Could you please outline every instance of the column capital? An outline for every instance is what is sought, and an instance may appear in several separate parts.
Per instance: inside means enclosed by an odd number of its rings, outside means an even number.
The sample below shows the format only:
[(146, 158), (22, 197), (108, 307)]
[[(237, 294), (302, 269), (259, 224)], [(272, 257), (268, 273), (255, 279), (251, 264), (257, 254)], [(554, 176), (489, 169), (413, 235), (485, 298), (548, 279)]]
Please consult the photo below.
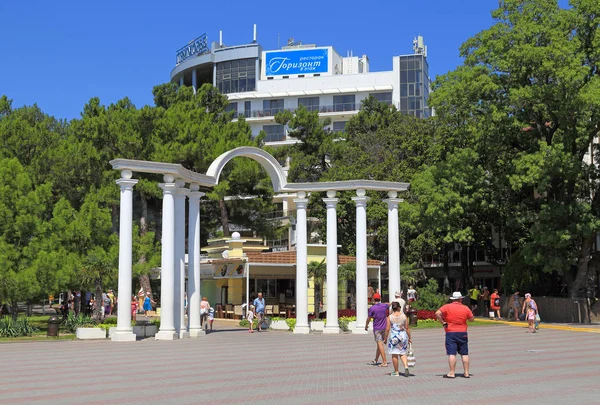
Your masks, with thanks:
[(361, 206), (366, 205), (366, 204), (370, 199), (370, 197), (366, 196), (358, 196), (356, 197), (352, 197), (352, 199), (356, 204), (356, 206)]
[(387, 199), (381, 200), (388, 204), (388, 207), (392, 208), (395, 206), (397, 207), (398, 204), (404, 201), (403, 199), (399, 198), (391, 198)]
[(206, 194), (206, 193), (198, 191), (191, 191), (188, 193), (188, 197), (190, 201), (196, 201), (205, 196)]
[(335, 208), (340, 199), (337, 198), (323, 198), (322, 201), (326, 203), (327, 208)]
[(137, 184), (139, 180), (135, 179), (126, 178), (122, 178), (117, 180), (116, 179), (116, 184), (120, 186), (122, 190), (123, 189), (132, 189), (134, 185), (136, 185)]
[(168, 183), (159, 183), (158, 186), (162, 189), (164, 194), (175, 194), (176, 190), (177, 190), (177, 186), (176, 184), (171, 182), (166, 182)]
[(180, 188), (178, 187), (175, 192), (177, 198), (184, 198), (189, 195), (190, 190), (186, 188)]

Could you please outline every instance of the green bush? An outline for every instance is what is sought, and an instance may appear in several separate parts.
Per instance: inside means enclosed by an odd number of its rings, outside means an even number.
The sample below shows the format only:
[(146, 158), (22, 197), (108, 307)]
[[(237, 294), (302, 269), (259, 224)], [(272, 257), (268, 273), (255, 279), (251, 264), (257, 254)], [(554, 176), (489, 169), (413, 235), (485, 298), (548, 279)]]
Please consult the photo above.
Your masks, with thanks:
[(0, 319), (0, 337), (10, 337), (31, 336), (37, 329), (31, 324), (27, 318), (23, 317), (19, 318), (15, 321), (9, 316), (5, 316)]
[[(242, 327), (249, 327), (249, 323), (247, 319), (242, 319), (241, 321), (240, 319), (239, 325)], [(254, 318), (253, 321), (253, 328), (257, 328), (258, 324), (257, 318)]]
[(87, 316), (80, 314), (76, 316), (70, 312), (67, 319), (62, 322), (62, 326), (70, 332), (75, 333), (77, 328), (82, 327), (94, 327), (97, 325), (97, 321)]
[(289, 330), (289, 331), (293, 331), (295, 327), (296, 323), (296, 319), (294, 318), (289, 318), (285, 320), (288, 326)]
[(412, 306), (416, 309), (421, 310), (432, 310), (434, 311), (438, 309), (448, 301), (448, 297), (443, 294), (439, 293), (439, 287), (437, 281), (433, 279), (429, 279), (426, 285), (418, 289), (418, 300), (414, 302)]
[(155, 318), (150, 321), (151, 324), (156, 326), (159, 327), (160, 327), (160, 318)]
[(352, 317), (340, 317), (338, 321), (340, 329), (345, 332), (349, 331), (349, 327), (348, 329), (349, 322), (354, 321), (356, 321), (356, 317), (354, 316), (350, 316)]
[(117, 317), (106, 317), (102, 322), (103, 324), (108, 325), (116, 325), (117, 323)]

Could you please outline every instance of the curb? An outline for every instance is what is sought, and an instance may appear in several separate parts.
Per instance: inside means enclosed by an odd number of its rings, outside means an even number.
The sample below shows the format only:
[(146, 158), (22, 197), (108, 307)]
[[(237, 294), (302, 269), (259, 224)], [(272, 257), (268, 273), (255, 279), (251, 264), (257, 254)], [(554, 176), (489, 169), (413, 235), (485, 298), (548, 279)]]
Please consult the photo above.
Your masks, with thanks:
[[(568, 331), (595, 333), (600, 334), (600, 327), (583, 327), (562, 325), (548, 324), (544, 323), (540, 323), (539, 328), (542, 329), (548, 329)], [(494, 320), (484, 318), (480, 319), (476, 318), (477, 321), (493, 324), (503, 324), (512, 326), (527, 327), (529, 323), (518, 321)]]

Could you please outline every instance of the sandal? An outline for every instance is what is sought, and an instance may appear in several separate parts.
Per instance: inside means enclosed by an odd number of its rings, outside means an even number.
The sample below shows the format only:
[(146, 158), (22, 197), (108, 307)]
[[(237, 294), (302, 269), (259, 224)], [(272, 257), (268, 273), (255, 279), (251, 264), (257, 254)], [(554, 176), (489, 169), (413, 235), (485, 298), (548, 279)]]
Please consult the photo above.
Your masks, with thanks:
[(444, 377), (442, 378), (449, 379), (453, 379), (457, 377), (454, 376), (450, 376), (446, 374), (442, 376)]
[(389, 365), (386, 363), (381, 363), (383, 364), (379, 364), (378, 367), (386, 367)]
[(375, 360), (374, 360), (370, 363), (368, 364), (375, 366), (376, 366), (380, 364), (380, 363)]

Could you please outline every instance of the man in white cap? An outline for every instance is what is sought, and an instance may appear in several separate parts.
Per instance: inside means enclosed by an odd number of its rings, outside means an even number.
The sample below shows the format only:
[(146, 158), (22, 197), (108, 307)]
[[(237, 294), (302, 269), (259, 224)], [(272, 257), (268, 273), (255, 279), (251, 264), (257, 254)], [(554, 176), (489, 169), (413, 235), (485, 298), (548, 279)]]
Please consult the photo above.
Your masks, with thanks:
[(402, 292), (400, 291), (396, 291), (394, 294), (395, 298), (389, 302), (389, 309), (390, 315), (392, 312), (392, 303), (394, 302), (398, 302), (403, 314), (405, 311), (405, 304), (406, 306), (405, 300), (401, 298), (402, 294)]
[(452, 302), (443, 306), (436, 311), (436, 317), (442, 324), (446, 333), (445, 347), (449, 365), (449, 372), (443, 376), (445, 378), (454, 379), (455, 375), (456, 357), (457, 353), (461, 355), (464, 371), (463, 378), (470, 378), (469, 369), (467, 321), (474, 322), (474, 317), (471, 310), (466, 306), (462, 304), (463, 295), (459, 292), (454, 292), (450, 299)]

